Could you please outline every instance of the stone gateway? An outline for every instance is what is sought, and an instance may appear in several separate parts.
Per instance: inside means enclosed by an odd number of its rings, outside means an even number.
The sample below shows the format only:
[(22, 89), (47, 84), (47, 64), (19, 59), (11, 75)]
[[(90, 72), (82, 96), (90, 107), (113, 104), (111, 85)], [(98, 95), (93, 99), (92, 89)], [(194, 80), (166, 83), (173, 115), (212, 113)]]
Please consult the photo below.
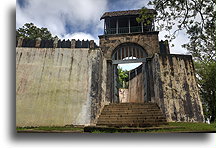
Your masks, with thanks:
[[(152, 19), (150, 24), (145, 25), (145, 22), (137, 23), (136, 19), (140, 14), (140, 10), (130, 10), (124, 11), (107, 12), (100, 18), (104, 20), (104, 34), (99, 36), (100, 41), (99, 47), (92, 41), (61, 40), (49, 41), (39, 39), (35, 41), (20, 38), (17, 42), (16, 53), (16, 123), (17, 126), (49, 126), (82, 125), (96, 124), (97, 123), (108, 125), (112, 122), (121, 125), (118, 117), (103, 116), (115, 113), (122, 116), (125, 113), (132, 112), (130, 119), (136, 119), (142, 114), (142, 118), (137, 123), (133, 120), (133, 122), (126, 117), (124, 118), (127, 125), (136, 126), (158, 125), (160, 116), (160, 122), (204, 122), (202, 104), (199, 95), (194, 71), (194, 67), (191, 55), (184, 55), (170, 54), (168, 43), (163, 41), (159, 41), (158, 36), (159, 32), (154, 30), (154, 20)], [(133, 63), (139, 63), (143, 63), (130, 72), (128, 95), (126, 102), (122, 103), (119, 96), (118, 77), (118, 64)], [(150, 110), (153, 117), (155, 116), (154, 124), (152, 120), (144, 121), (148, 115), (145, 111)], [(146, 13), (155, 14), (155, 10), (149, 9)]]

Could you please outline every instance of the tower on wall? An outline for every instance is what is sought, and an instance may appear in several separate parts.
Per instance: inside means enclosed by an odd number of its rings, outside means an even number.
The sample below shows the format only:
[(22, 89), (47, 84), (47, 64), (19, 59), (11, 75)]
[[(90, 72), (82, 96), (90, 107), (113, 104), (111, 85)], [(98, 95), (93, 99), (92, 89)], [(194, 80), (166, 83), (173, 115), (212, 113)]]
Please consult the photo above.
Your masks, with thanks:
[[(107, 12), (102, 15), (101, 20), (104, 19), (104, 34), (99, 36), (100, 42), (100, 47), (103, 53), (103, 55), (107, 62), (107, 79), (107, 84), (106, 96), (108, 101), (119, 103), (117, 84), (117, 65), (123, 63), (132, 63), (139, 62), (143, 63), (143, 69), (142, 67), (143, 76), (142, 78), (144, 91), (142, 96), (143, 102), (151, 100), (149, 83), (147, 77), (148, 79), (148, 66), (147, 59), (151, 58), (156, 53), (160, 53), (160, 46), (158, 38), (158, 31), (155, 31), (154, 19), (153, 17), (143, 22), (139, 23), (137, 22), (136, 18), (140, 16), (140, 10), (130, 10), (126, 11), (121, 11)], [(155, 10), (151, 9), (147, 9), (146, 14), (155, 16), (157, 14)], [(126, 57), (136, 57), (136, 59), (126, 59)], [(148, 24), (146, 23), (148, 20)]]
[[(154, 24), (154, 19), (148, 20), (152, 23), (148, 23), (148, 25), (145, 25), (145, 22), (139, 23), (135, 19), (140, 16), (140, 10), (129, 10), (127, 11), (120, 11), (108, 12), (104, 13), (101, 19), (104, 19), (104, 34), (99, 36), (100, 42), (100, 47), (102, 48), (104, 55), (106, 58), (111, 60), (111, 55), (114, 49), (118, 46), (123, 43), (134, 43), (144, 48), (150, 58), (154, 53), (159, 53), (160, 51), (159, 46), (158, 35), (159, 31), (155, 31)], [(156, 11), (152, 9), (148, 9), (147, 13), (152, 14), (156, 14)]]
[[(121, 11), (107, 12), (102, 15), (101, 20), (104, 19), (104, 34), (99, 36), (100, 41), (99, 46), (101, 49), (105, 63), (103, 67), (105, 70), (105, 76), (104, 80), (106, 81), (105, 94), (105, 100), (111, 103), (119, 103), (118, 96), (116, 81), (117, 64), (130, 62), (132, 63), (137, 61), (137, 60), (142, 62), (142, 77), (140, 85), (143, 85), (143, 102), (154, 102), (158, 104), (168, 121), (199, 122), (203, 122), (203, 117), (202, 104), (199, 95), (197, 84), (195, 79), (193, 62), (191, 55), (184, 55), (170, 54), (169, 47), (167, 41), (159, 41), (158, 36), (159, 32), (155, 30), (154, 19), (149, 20), (151, 23), (146, 24), (145, 22), (138, 23), (135, 19), (141, 15), (140, 10), (130, 10), (126, 11)], [(147, 9), (146, 13), (156, 15), (156, 11), (152, 9)], [(128, 60), (124, 57), (134, 57), (132, 56), (138, 57), (135, 59)]]

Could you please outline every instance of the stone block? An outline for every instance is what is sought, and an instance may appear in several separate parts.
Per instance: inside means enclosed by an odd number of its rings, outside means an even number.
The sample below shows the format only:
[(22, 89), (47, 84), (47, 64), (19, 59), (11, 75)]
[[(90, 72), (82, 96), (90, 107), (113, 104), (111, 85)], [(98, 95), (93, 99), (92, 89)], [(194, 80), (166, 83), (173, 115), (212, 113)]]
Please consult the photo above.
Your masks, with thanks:
[(36, 48), (40, 48), (41, 40), (41, 38), (36, 38), (35, 46)]

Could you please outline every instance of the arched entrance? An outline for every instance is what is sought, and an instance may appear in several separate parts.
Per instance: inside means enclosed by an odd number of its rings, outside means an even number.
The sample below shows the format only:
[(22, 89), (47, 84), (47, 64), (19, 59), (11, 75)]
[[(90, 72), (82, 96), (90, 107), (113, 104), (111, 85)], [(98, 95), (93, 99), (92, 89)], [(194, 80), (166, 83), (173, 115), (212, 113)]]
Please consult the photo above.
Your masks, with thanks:
[(142, 90), (143, 94), (140, 96), (141, 102), (146, 102), (150, 100), (148, 94), (148, 85), (147, 80), (149, 76), (148, 77), (147, 67), (148, 69), (147, 63), (147, 59), (148, 55), (145, 50), (144, 48), (137, 44), (133, 43), (122, 43), (124, 44), (120, 44), (118, 47), (117, 46), (113, 52), (112, 57), (112, 75), (113, 73), (112, 82), (112, 100), (110, 100), (114, 103), (119, 103), (119, 94), (118, 75), (118, 70), (117, 68), (118, 64), (135, 63), (142, 63), (141, 67), (140, 65), (139, 68), (139, 73), (141, 68), (142, 82), (141, 82), (138, 83), (141, 83), (143, 91)]

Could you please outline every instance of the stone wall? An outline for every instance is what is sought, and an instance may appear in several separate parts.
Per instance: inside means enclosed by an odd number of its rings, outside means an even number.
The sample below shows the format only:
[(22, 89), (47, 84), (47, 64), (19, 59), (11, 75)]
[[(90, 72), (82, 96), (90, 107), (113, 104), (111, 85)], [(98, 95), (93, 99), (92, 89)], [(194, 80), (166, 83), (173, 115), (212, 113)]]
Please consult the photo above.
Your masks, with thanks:
[(102, 78), (101, 80), (102, 62), (102, 55), (100, 49), (91, 50), (87, 48), (80, 48), (76, 49), (68, 48), (16, 48), (16, 126), (62, 126), (72, 124), (89, 124), (94, 122), (95, 118), (99, 111), (102, 96), (100, 96), (102, 90), (101, 86)]
[(155, 32), (138, 33), (128, 34), (122, 34), (118, 35), (118, 34), (106, 36), (106, 35), (99, 36), (100, 40), (100, 48), (102, 49), (104, 57), (108, 60), (113, 60), (111, 59), (113, 51), (113, 50), (123, 43), (135, 43), (139, 45), (144, 48), (148, 55), (149, 56), (153, 56), (155, 52), (156, 53), (160, 53), (159, 49), (158, 32), (154, 31)]
[(120, 103), (124, 103), (129, 102), (128, 97), (128, 89), (120, 88), (119, 91), (119, 97)]
[(152, 85), (154, 89), (154, 94), (151, 98), (152, 101), (158, 103), (158, 104), (166, 116), (168, 121), (199, 122), (203, 122), (203, 113), (202, 106), (198, 91), (197, 84), (195, 78), (192, 57), (188, 55), (162, 55), (156, 54), (152, 60), (152, 80), (154, 85)]

